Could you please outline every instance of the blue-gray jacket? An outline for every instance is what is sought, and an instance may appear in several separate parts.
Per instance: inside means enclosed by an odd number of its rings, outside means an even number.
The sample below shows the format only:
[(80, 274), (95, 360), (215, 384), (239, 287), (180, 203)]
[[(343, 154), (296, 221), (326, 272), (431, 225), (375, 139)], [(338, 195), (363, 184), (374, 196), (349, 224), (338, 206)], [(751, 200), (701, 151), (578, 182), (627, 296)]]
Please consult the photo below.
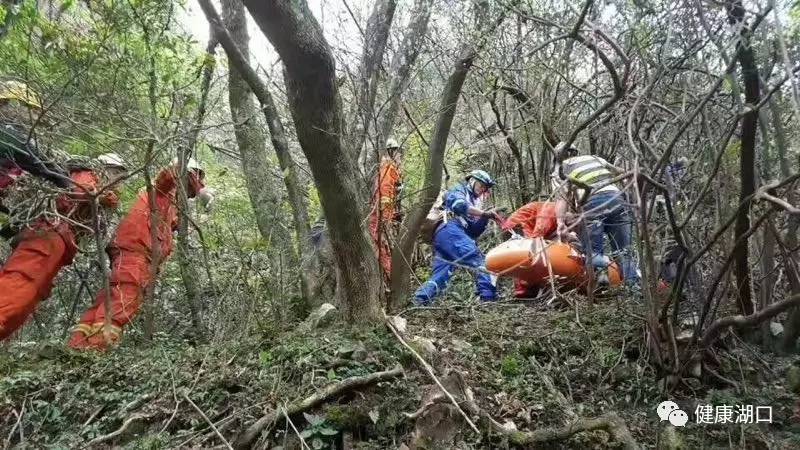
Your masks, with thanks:
[(467, 212), (470, 206), (480, 209), (482, 209), (482, 199), (474, 194), (466, 182), (458, 185), (452, 188), (445, 194), (444, 203), (445, 208), (448, 213), (448, 219), (458, 223), (472, 239), (477, 239), (484, 232), (488, 224), (488, 218), (471, 216)]

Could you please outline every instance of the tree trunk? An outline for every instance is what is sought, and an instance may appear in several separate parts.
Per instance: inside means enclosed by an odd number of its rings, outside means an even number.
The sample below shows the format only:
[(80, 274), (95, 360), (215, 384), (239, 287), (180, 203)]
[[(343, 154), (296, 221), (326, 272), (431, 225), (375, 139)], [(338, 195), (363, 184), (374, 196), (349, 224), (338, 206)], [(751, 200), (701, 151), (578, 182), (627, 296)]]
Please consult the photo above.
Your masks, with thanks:
[[(276, 211), (280, 211), (282, 200), (275, 190), (275, 186), (269, 182), (272, 178), (270, 165), (266, 151), (266, 137), (257, 120), (258, 109), (253, 101), (251, 89), (240, 74), (235, 70), (231, 70), (228, 77), (229, 101), (242, 167), (251, 204), (255, 214), (257, 225), (261, 235), (265, 241), (273, 241), (273, 233), (282, 227), (275, 225)], [(223, 0), (221, 3), (224, 22), (233, 40), (246, 59), (249, 59), (249, 38), (244, 8), (240, 0)], [(286, 235), (280, 239), (289, 239)]]
[(412, 255), (420, 229), (425, 218), (440, 192), (441, 186), (444, 155), (458, 100), (468, 73), (476, 56), (476, 52), (468, 47), (461, 51), (461, 55), (456, 62), (455, 67), (446, 84), (442, 94), (438, 117), (429, 146), (429, 151), (426, 163), (424, 183), (422, 188), (419, 202), (402, 222), (401, 235), (392, 251), (392, 272), (391, 276), (392, 306), (398, 309), (409, 297), (411, 268), (408, 262), (412, 260)]
[[(283, 176), (293, 217), (293, 223), (298, 243), (298, 254), (302, 260), (309, 257), (308, 247), (310, 228), (307, 210), (307, 202), (295, 168), (296, 165), (291, 154), (286, 133), (271, 94), (266, 85), (262, 82), (249, 64), (249, 60), (241, 50), (239, 45), (233, 39), (209, 0), (199, 0), (200, 5), (211, 25), (217, 38), (225, 50), (231, 67), (244, 79), (261, 104), (263, 113), (270, 133), (270, 138), (276, 153)], [(310, 282), (305, 271), (301, 271), (301, 290), (307, 303), (310, 299)], [(247, 49), (248, 43), (246, 39), (243, 43)], [(246, 28), (243, 36), (247, 38)]]
[[(786, 137), (779, 106), (781, 102), (780, 90), (768, 100), (768, 103), (775, 135), (775, 140), (781, 178), (788, 178), (791, 174), (790, 165), (787, 155)], [(794, 351), (797, 340), (800, 335), (800, 308), (794, 308), (789, 313), (789, 317), (785, 324), (782, 348), (786, 352)], [(785, 272), (789, 283), (791, 295), (800, 295), (800, 275), (795, 270), (795, 262), (788, 259), (793, 257), (792, 253), (786, 252), (784, 256), (785, 262)], [(792, 214), (788, 219), (787, 232), (784, 239), (789, 251), (796, 248), (798, 243), (798, 230), (800, 226), (800, 217)], [(795, 191), (790, 194), (789, 202), (796, 205), (798, 200)]]
[(367, 24), (364, 39), (364, 50), (362, 58), (360, 80), (357, 88), (355, 106), (358, 119), (354, 121), (353, 149), (359, 152), (359, 165), (364, 170), (369, 146), (366, 142), (369, 130), (374, 127), (375, 117), (373, 110), (376, 96), (380, 69), (396, 7), (396, 0), (377, 0)]
[(201, 292), (198, 282), (200, 278), (196, 267), (192, 262), (195, 258), (193, 258), (189, 243), (188, 225), (190, 220), (189, 213), (188, 197), (185, 188), (188, 184), (188, 174), (186, 167), (189, 158), (196, 147), (197, 139), (205, 117), (209, 89), (214, 67), (213, 61), (217, 43), (213, 36), (209, 40), (206, 50), (207, 55), (210, 59), (204, 61), (199, 102), (196, 118), (189, 131), (189, 135), (185, 146), (179, 146), (177, 157), (180, 162), (179, 179), (181, 180), (177, 194), (179, 217), (177, 240), (177, 258), (182, 280), (186, 293), (188, 307), (193, 328), (197, 337), (201, 337), (205, 335), (200, 315), (200, 300)]
[[(750, 43), (750, 33), (744, 22), (744, 10), (741, 0), (736, 0), (728, 5), (728, 19), (730, 24), (737, 24), (742, 27), (739, 41), (737, 45), (738, 60), (740, 64), (745, 94), (745, 102), (749, 105), (756, 105), (759, 100), (759, 74), (756, 67), (754, 53)], [(754, 305), (752, 296), (751, 275), (749, 267), (749, 239), (745, 239), (739, 242), (739, 238), (747, 232), (750, 227), (750, 210), (749, 205), (740, 210), (735, 223), (735, 240), (738, 244), (735, 249), (735, 273), (737, 285), (737, 294), (739, 309), (742, 315), (751, 315), (754, 311)], [(740, 201), (743, 201), (754, 192), (756, 187), (755, 170), (755, 150), (758, 116), (758, 111), (750, 111), (743, 116), (741, 121), (740, 188)]]
[[(260, 234), (270, 247), (279, 250), (271, 255), (275, 268), (281, 264), (280, 253), (286, 253), (292, 266), (299, 267), (299, 259), (295, 251), (290, 233), (280, 222), (283, 199), (277, 184), (273, 182), (273, 168), (267, 156), (266, 135), (257, 120), (258, 110), (253, 100), (252, 92), (248, 84), (236, 69), (229, 71), (228, 83), (229, 87), (229, 103), (243, 171), (251, 204), (255, 213)], [(244, 7), (240, 0), (224, 0), (221, 2), (224, 22), (233, 41), (245, 59), (245, 62), (249, 68), (249, 37)], [(305, 283), (301, 281), (301, 290), (305, 298)]]
[(422, 46), (422, 41), (426, 34), (431, 12), (433, 0), (416, 0), (400, 49), (393, 57), (390, 68), (391, 81), (388, 90), (388, 97), (384, 115), (381, 119), (378, 131), (377, 142), (378, 148), (384, 147), (387, 139), (392, 135), (400, 105), (403, 93), (407, 88), (411, 70), (416, 61)]
[(307, 158), (327, 222), (336, 265), (340, 299), (351, 322), (365, 321), (379, 324), (384, 318), (379, 303), (380, 274), (375, 250), (362, 224), (365, 215), (364, 200), (358, 190), (359, 173), (352, 155), (342, 144), (343, 128), (333, 55), (319, 25), (304, 0), (268, 1), (245, 0), (245, 4), (256, 22), (278, 52), (284, 64), (286, 89), (298, 139)]
[[(199, 284), (200, 277), (196, 267), (189, 243), (188, 225), (189, 221), (189, 208), (187, 195), (184, 188), (177, 191), (177, 204), (179, 215), (179, 221), (176, 241), (177, 245), (177, 260), (179, 267), (182, 281), (186, 294), (186, 299), (195, 336), (200, 339), (205, 335), (200, 315), (200, 302), (201, 290)], [(183, 162), (180, 173), (181, 186), (185, 187), (188, 174), (186, 167), (186, 162), (188, 153), (187, 148), (179, 145), (178, 156)]]

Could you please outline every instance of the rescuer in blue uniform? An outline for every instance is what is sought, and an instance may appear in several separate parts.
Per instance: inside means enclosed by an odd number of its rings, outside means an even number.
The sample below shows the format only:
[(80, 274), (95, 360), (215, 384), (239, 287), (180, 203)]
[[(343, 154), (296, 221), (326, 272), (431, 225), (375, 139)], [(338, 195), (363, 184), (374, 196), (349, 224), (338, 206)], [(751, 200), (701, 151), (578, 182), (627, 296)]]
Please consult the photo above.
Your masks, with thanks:
[(464, 182), (452, 188), (445, 194), (444, 203), (446, 218), (435, 230), (433, 240), (434, 255), (432, 277), (415, 292), (415, 299), (418, 304), (427, 305), (435, 297), (446, 289), (449, 280), (457, 267), (462, 266), (479, 269), (476, 273), (476, 289), (481, 301), (494, 301), (496, 297), (496, 288), (489, 275), (484, 268), (485, 262), (484, 257), (475, 240), (486, 230), (489, 219), (498, 218), (494, 209), (486, 210), (482, 209), (482, 199), (496, 183), (489, 174), (482, 170), (474, 170), (467, 175)]

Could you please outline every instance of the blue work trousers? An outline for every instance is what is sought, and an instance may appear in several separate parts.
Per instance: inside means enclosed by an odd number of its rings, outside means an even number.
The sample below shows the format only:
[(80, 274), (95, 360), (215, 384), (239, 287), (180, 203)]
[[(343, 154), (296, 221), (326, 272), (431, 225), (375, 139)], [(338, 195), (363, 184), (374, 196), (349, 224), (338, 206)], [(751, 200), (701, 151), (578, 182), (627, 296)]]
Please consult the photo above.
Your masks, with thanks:
[[(609, 261), (605, 256), (604, 241), (605, 236), (609, 236), (611, 249), (617, 256), (623, 272), (623, 278), (626, 284), (639, 284), (639, 279), (631, 245), (632, 225), (632, 215), (628, 206), (625, 202), (621, 192), (616, 191), (601, 192), (591, 196), (584, 208), (587, 213), (587, 230), (592, 252), (592, 263), (595, 268), (606, 269)], [(589, 247), (584, 242), (585, 248)]]
[[(484, 269), (484, 256), (478, 247), (476, 241), (469, 237), (459, 223), (455, 219), (439, 227), (434, 236), (434, 243), (433, 272), (431, 278), (416, 291), (415, 296), (417, 302), (424, 305), (430, 304), (431, 300), (444, 291), (454, 271), (458, 266), (450, 263), (455, 263), (461, 266), (465, 266)], [(489, 275), (484, 272), (475, 272), (477, 293), (483, 301), (490, 301), (496, 299), (496, 289)]]

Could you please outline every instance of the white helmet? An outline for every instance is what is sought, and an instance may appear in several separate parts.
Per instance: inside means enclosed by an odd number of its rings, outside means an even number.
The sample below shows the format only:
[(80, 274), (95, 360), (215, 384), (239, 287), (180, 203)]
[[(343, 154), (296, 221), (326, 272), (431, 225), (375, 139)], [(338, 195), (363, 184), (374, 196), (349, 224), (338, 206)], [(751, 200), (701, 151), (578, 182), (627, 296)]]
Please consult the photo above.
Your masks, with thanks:
[(114, 168), (118, 168), (123, 170), (127, 170), (126, 164), (122, 158), (118, 154), (114, 153), (106, 153), (101, 155), (96, 158), (99, 162), (106, 166)]
[[(190, 157), (187, 162), (186, 167), (187, 170), (196, 170), (202, 172), (203, 172), (203, 170), (199, 163), (193, 158)], [(179, 162), (177, 157), (172, 160), (173, 165), (178, 166)]]
[(400, 147), (396, 139), (392, 138), (390, 138), (388, 139), (387, 140), (385, 148), (390, 149), (400, 148)]

